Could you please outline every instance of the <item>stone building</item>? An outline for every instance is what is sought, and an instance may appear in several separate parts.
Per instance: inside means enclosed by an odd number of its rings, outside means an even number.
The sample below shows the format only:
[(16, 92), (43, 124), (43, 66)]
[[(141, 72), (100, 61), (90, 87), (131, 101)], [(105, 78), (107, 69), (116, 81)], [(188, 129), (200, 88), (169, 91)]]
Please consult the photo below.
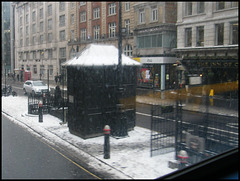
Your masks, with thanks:
[(32, 79), (47, 79), (47, 72), (49, 69), (49, 78), (53, 81), (55, 74), (61, 74), (61, 63), (66, 61), (68, 58), (68, 50), (67, 46), (68, 34), (68, 23), (69, 19), (68, 14), (68, 7), (71, 3), (63, 2), (14, 2), (13, 5), (15, 8), (15, 56), (15, 67), (19, 69), (30, 70), (32, 74)]
[(2, 52), (1, 54), (2, 74), (6, 73), (10, 73), (12, 68), (13, 68), (11, 62), (11, 41), (10, 32), (11, 34), (10, 25), (10, 13), (11, 9), (10, 6), (10, 2), (1, 2), (2, 7), (2, 11), (1, 13), (2, 17), (1, 26), (1, 37), (2, 42), (1, 51)]
[(134, 5), (134, 50), (135, 60), (139, 61), (143, 64), (142, 68), (138, 71), (138, 86), (146, 88), (153, 88), (161, 90), (169, 89), (173, 88), (174, 77), (174, 69), (173, 64), (176, 63), (176, 58), (172, 51), (173, 48), (176, 48), (176, 40), (177, 30), (175, 25), (177, 18), (177, 2), (156, 2), (139, 2)]
[(238, 9), (238, 1), (233, 2), (229, 1), (223, 2), (202, 2), (178, 2), (178, 17), (176, 25), (177, 25), (177, 49), (174, 50), (178, 54), (178, 58), (187, 69), (188, 77), (195, 76), (202, 76), (202, 84), (213, 84), (217, 83), (238, 81)]

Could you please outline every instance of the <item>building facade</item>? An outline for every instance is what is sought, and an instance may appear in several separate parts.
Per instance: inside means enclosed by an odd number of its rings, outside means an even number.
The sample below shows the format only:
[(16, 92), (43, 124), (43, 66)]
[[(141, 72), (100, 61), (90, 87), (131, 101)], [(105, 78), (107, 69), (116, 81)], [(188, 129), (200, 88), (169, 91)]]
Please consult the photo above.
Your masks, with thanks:
[[(88, 44), (93, 43), (110, 44), (118, 46), (118, 16), (119, 12), (118, 7), (120, 5), (116, 2), (112, 2), (109, 1), (105, 2), (74, 2), (76, 3), (75, 7), (78, 7), (74, 11), (76, 14), (76, 24), (74, 25), (76, 29), (76, 33), (73, 34), (77, 37), (68, 40), (68, 44), (70, 48), (70, 57), (72, 58), (78, 52), (85, 48)], [(122, 28), (127, 32), (123, 32), (122, 41), (123, 52), (128, 56), (133, 56), (133, 29), (134, 15), (133, 6), (135, 2), (122, 2)], [(72, 26), (69, 30), (69, 35), (72, 35), (74, 31)]]
[(67, 46), (68, 34), (68, 21), (69, 19), (68, 14), (68, 9), (69, 3), (63, 2), (16, 2), (12, 4), (15, 8), (15, 55), (16, 59), (15, 64), (16, 69), (23, 70), (27, 70), (31, 72), (31, 77), (34, 79), (47, 79), (47, 73), (49, 69), (49, 78), (54, 80), (54, 76), (61, 73), (61, 63), (67, 61), (68, 50)]
[(177, 2), (154, 2), (139, 2), (134, 5), (134, 51), (135, 59), (139, 61), (143, 64), (142, 68), (138, 71), (138, 87), (153, 88), (161, 90), (170, 89), (174, 88), (174, 81), (175, 77), (173, 64), (177, 63), (176, 62), (176, 57), (172, 51), (173, 48), (176, 48), (176, 39), (177, 31), (176, 27), (177, 13)]
[[(61, 63), (72, 58), (89, 44), (92, 43), (111, 44), (118, 47), (119, 27), (119, 3), (114, 1), (98, 2), (90, 2), (83, 1), (79, 2), (17, 2), (13, 3), (15, 10), (15, 32), (16, 36), (15, 47), (15, 54), (16, 58), (15, 67), (20, 70), (29, 70), (32, 74), (32, 79), (47, 79), (47, 71), (49, 71), (49, 78), (53, 80), (55, 76), (62, 73)], [(121, 2), (122, 20), (122, 52), (127, 55), (144, 64), (143, 69), (139, 70), (139, 86), (150, 88), (158, 88), (162, 90), (171, 88), (173, 80), (173, 73), (172, 64), (176, 62), (176, 58), (172, 52), (172, 48), (176, 48), (176, 3), (160, 2)]]
[[(185, 65), (188, 76), (201, 76), (202, 78), (201, 84), (213, 84), (217, 83), (238, 81), (238, 2), (233, 2), (229, 1), (223, 2), (204, 2), (178, 2), (178, 17), (176, 25), (177, 25), (177, 47), (176, 52), (180, 61)], [(187, 82), (184, 84), (189, 84), (188, 80)], [(187, 77), (184, 78), (187, 80)]]
[(2, 57), (1, 55), (2, 61), (1, 59), (2, 69), (2, 73), (4, 73), (6, 69), (6, 73), (10, 73), (11, 71), (12, 66), (11, 61), (11, 41), (10, 18), (10, 11), (11, 9), (10, 2), (1, 2), (2, 12), (2, 19), (1, 23), (2, 31), (1, 29), (2, 44), (1, 48), (2, 46), (1, 52), (2, 50)]

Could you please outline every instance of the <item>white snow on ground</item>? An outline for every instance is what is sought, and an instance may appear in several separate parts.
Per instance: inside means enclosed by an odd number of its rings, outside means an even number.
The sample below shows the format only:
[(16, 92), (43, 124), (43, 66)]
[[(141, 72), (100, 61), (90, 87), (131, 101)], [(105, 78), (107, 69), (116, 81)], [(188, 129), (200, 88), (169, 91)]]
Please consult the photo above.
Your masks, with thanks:
[(154, 179), (174, 171), (177, 169), (168, 168), (168, 161), (174, 160), (174, 152), (167, 153), (152, 157), (150, 157), (150, 130), (136, 126), (133, 130), (128, 132), (129, 136), (121, 139), (110, 137), (110, 159), (103, 159), (103, 152), (104, 136), (100, 136), (95, 138), (83, 139), (70, 133), (67, 124), (61, 124), (61, 120), (49, 114), (43, 115), (43, 123), (38, 123), (38, 116), (29, 115), (27, 114), (28, 106), (28, 101), (26, 96), (21, 96), (15, 97), (9, 96), (7, 97), (2, 97), (2, 112), (3, 112), (11, 116), (10, 119), (32, 133), (57, 146), (64, 147), (77, 156), (81, 156), (85, 158), (89, 165), (95, 169), (101, 171), (107, 171), (115, 178), (124, 179), (128, 178), (139, 179)]

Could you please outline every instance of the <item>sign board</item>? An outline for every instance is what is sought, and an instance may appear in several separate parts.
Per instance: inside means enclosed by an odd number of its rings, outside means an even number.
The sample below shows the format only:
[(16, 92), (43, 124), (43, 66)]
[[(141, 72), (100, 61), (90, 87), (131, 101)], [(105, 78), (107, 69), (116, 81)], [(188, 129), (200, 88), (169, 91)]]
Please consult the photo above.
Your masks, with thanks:
[(171, 64), (176, 63), (177, 58), (175, 57), (141, 57), (139, 58), (132, 58), (138, 61), (139, 61), (140, 58), (140, 63), (147, 64)]
[(201, 76), (198, 76), (194, 77), (189, 77), (189, 84), (191, 85), (195, 85), (202, 84), (202, 77)]

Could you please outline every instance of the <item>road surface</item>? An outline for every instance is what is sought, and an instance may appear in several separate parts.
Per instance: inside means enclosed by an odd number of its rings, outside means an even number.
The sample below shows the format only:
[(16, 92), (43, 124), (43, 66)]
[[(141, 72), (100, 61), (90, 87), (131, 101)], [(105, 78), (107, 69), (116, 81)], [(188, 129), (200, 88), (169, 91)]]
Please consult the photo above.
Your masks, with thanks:
[(80, 164), (73, 161), (70, 158), (60, 151), (41, 140), (32, 135), (27, 131), (23, 128), (17, 125), (4, 116), (2, 114), (2, 179), (101, 179), (90, 171), (80, 165)]

